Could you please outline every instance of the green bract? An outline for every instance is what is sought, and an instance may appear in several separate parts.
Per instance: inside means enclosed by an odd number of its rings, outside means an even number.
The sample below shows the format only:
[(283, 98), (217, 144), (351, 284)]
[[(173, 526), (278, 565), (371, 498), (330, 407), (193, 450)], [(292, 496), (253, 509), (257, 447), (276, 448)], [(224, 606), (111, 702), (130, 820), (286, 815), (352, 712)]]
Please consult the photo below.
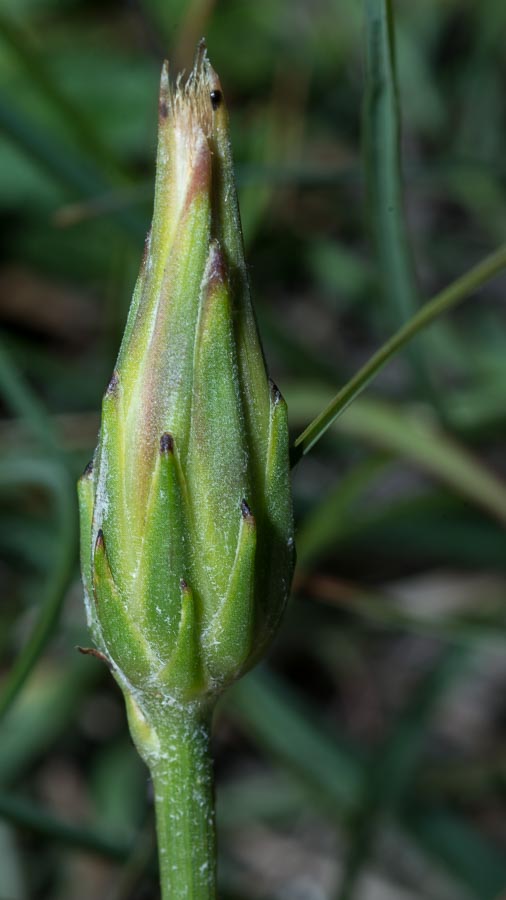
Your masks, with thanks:
[(171, 89), (166, 65), (162, 73), (154, 217), (117, 364), (103, 399), (100, 438), (94, 460), (80, 480), (83, 576), (89, 624), (99, 651), (107, 658), (118, 682), (141, 710), (162, 698), (167, 702), (184, 703), (212, 697), (260, 658), (274, 634), (287, 598), (294, 563), (286, 406), (277, 388), (268, 379), (250, 300), (228, 135), (227, 118), (220, 83), (202, 47), (187, 82)]

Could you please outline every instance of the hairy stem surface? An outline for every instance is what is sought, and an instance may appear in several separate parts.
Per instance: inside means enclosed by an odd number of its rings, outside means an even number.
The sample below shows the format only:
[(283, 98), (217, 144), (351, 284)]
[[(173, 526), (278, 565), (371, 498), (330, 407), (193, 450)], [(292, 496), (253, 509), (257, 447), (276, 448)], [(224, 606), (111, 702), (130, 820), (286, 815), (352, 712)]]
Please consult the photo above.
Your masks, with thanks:
[(206, 710), (187, 708), (182, 710), (172, 710), (157, 730), (160, 746), (156, 761), (151, 760), (151, 772), (154, 788), (162, 900), (216, 900), (216, 850), (212, 760), (210, 748), (211, 714)]

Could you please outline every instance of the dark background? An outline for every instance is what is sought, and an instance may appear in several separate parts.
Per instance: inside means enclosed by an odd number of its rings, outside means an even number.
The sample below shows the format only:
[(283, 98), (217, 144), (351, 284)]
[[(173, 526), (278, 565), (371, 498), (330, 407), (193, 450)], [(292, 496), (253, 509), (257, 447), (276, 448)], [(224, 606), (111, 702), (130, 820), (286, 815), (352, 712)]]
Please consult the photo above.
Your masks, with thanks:
[[(101, 395), (112, 371), (149, 221), (154, 177), (157, 89), (161, 60), (189, 70), (197, 41), (204, 33), (229, 106), (247, 253), (260, 327), (271, 372), (288, 400), (294, 438), (356, 369), (421, 303), (492, 251), (505, 237), (505, 158), (506, 4), (501, 0), (399, 0), (394, 4), (397, 71), (402, 117), (403, 202), (385, 207), (380, 186), (401, 184), (395, 149), (388, 158), (388, 135), (395, 135), (395, 101), (386, 112), (377, 103), (387, 71), (370, 64), (372, 0), (131, 0), (3, 0), (0, 10), (0, 402), (0, 651), (0, 900), (138, 900), (158, 897), (151, 802), (146, 770), (131, 748), (119, 691), (97, 661), (78, 655), (76, 645), (88, 645), (77, 560), (75, 480), (94, 449)], [(222, 900), (497, 900), (506, 893), (506, 663), (505, 659), (506, 381), (504, 278), (498, 278), (435, 326), (395, 360), (297, 468), (293, 476), (299, 561), (291, 607), (268, 661), (231, 691), (220, 707), (215, 730)]]

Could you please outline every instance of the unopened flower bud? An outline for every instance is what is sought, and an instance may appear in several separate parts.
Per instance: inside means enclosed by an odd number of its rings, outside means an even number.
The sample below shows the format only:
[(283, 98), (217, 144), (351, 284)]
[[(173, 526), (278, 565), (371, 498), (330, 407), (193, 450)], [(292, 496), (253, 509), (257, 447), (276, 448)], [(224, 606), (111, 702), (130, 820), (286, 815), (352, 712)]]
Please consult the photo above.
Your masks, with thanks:
[(181, 703), (212, 697), (251, 666), (263, 654), (276, 629), (287, 599), (293, 566), (293, 543), (286, 406), (278, 390), (268, 379), (249, 294), (222, 88), (202, 45), (189, 78), (172, 89), (165, 65), (161, 81), (156, 185), (153, 221), (116, 368), (103, 398), (101, 432), (94, 461), (80, 480), (83, 574), (89, 623), (98, 649), (106, 656), (124, 692), (147, 698), (165, 697)]

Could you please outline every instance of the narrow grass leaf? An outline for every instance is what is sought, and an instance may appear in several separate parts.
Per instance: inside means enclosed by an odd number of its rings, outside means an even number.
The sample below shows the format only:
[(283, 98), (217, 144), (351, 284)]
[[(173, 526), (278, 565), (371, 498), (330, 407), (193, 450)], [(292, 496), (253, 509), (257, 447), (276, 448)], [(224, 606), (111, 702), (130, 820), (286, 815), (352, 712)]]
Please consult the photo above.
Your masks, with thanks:
[(506, 861), (500, 848), (483, 839), (477, 831), (450, 813), (444, 810), (433, 809), (404, 815), (403, 820), (404, 827), (424, 850), (471, 891), (478, 900), (500, 900), (506, 889)]
[(363, 620), (368, 626), (387, 631), (403, 631), (411, 634), (430, 637), (461, 645), (472, 645), (478, 642), (486, 642), (488, 649), (492, 644), (501, 645), (506, 641), (506, 623), (496, 603), (489, 604), (487, 595), (480, 592), (480, 606), (485, 607), (485, 612), (474, 615), (464, 613), (454, 616), (437, 616), (418, 615), (405, 612), (398, 600), (358, 584), (333, 580), (329, 578), (311, 577), (300, 585), (299, 593), (310, 600), (321, 602), (340, 609), (345, 609)]
[(65, 594), (72, 577), (77, 556), (77, 531), (76, 512), (70, 478), (63, 466), (49, 460), (18, 460), (3, 461), (0, 465), (0, 488), (7, 486), (11, 489), (15, 484), (22, 488), (31, 487), (42, 488), (47, 491), (52, 499), (57, 513), (59, 537), (56, 555), (51, 563), (46, 582), (41, 591), (40, 607), (34, 627), (26, 643), (0, 688), (0, 719), (4, 716), (20, 692), (55, 629)]
[(58, 445), (57, 439), (45, 409), (24, 379), (23, 375), (18, 370), (7, 349), (2, 341), (0, 341), (0, 392), (9, 410), (27, 424), (33, 435), (39, 439), (44, 447), (51, 452), (57, 451)]
[(425, 745), (429, 725), (446, 692), (462, 672), (463, 664), (468, 658), (460, 647), (443, 651), (438, 661), (431, 668), (414, 690), (406, 705), (392, 725), (389, 733), (367, 768), (363, 797), (351, 829), (351, 839), (338, 900), (349, 900), (355, 893), (359, 878), (374, 852), (374, 846), (381, 821), (400, 807), (411, 785), (416, 768)]
[(103, 833), (98, 829), (79, 827), (73, 823), (64, 821), (29, 799), (13, 793), (0, 793), (0, 818), (21, 829), (38, 834), (71, 848), (81, 851), (86, 851), (119, 861), (127, 860), (131, 849), (128, 844)]
[(88, 156), (100, 167), (111, 171), (120, 176), (120, 180), (125, 180), (125, 176), (115, 156), (103, 141), (94, 123), (67, 95), (53, 75), (43, 55), (23, 27), (16, 23), (14, 18), (1, 12), (0, 17), (0, 38), (10, 50), (21, 69), (25, 73), (30, 86), (39, 93), (50, 107), (56, 111), (66, 128), (72, 132), (78, 144)]
[(103, 672), (103, 664), (75, 651), (57, 666), (42, 660), (36, 671), (37, 677), (31, 680), (15, 705), (10, 708), (2, 727), (2, 740), (0, 744), (0, 785), (5, 786), (19, 778), (53, 743), (59, 736), (68, 731), (69, 724), (79, 716), (80, 705)]
[[(365, 146), (364, 156), (369, 206), (369, 219), (375, 244), (384, 300), (390, 308), (390, 322), (394, 326), (412, 317), (420, 305), (404, 209), (400, 140), (401, 132), (401, 119), (395, 57), (394, 17), (391, 0), (365, 0), (365, 65), (366, 92), (363, 133)], [(429, 386), (429, 375), (419, 346), (412, 346), (409, 355), (419, 382)]]
[[(312, 791), (320, 806), (340, 825), (347, 822), (360, 805), (366, 780), (365, 761), (355, 749), (336, 739), (315, 717), (309, 708), (293, 690), (288, 690), (273, 673), (258, 670), (235, 685), (226, 698), (226, 706), (253, 739)], [(466, 887), (477, 900), (496, 900), (506, 884), (506, 863), (491, 845), (472, 829), (440, 809), (422, 810), (409, 797), (397, 814), (399, 824), (407, 830), (418, 846), (461, 885)], [(404, 722), (405, 733), (403, 741), (412, 759), (418, 743), (419, 723), (414, 726), (407, 718)], [(485, 867), (484, 872), (475, 860), (481, 861)]]
[(295, 440), (292, 451), (292, 464), (295, 465), (316, 443), (330, 426), (365, 388), (386, 363), (416, 335), (441, 315), (472, 294), (488, 281), (497, 276), (506, 266), (506, 243), (443, 290), (427, 303), (378, 350), (340, 390), (317, 417), (313, 420)]
[[(371, 398), (362, 398), (337, 422), (336, 427), (340, 435), (346, 435), (392, 452), (413, 463), (419, 468), (447, 485), (501, 522), (506, 522), (506, 486), (500, 478), (429, 419), (423, 417), (420, 413)], [(302, 419), (321, 403), (325, 392), (322, 388), (294, 384), (284, 386), (292, 419)]]
[[(97, 198), (109, 193), (112, 185), (88, 159), (81, 156), (70, 147), (61, 143), (54, 134), (48, 132), (39, 124), (19, 111), (0, 92), (0, 126), (7, 137), (51, 176), (57, 183), (81, 196), (88, 198)], [(139, 238), (144, 236), (146, 229), (144, 219), (138, 216), (130, 209), (125, 208), (118, 210), (111, 210), (111, 220), (132, 237)]]
[(360, 792), (362, 777), (362, 767), (355, 753), (339, 743), (336, 735), (315, 724), (309, 711), (296, 694), (265, 670), (257, 670), (254, 674), (243, 679), (230, 690), (226, 703), (228, 708), (232, 708), (234, 716), (251, 736), (282, 761), (283, 765), (302, 776), (319, 796), (322, 802), (338, 807), (343, 817), (356, 807)]
[(360, 464), (355, 465), (344, 477), (340, 477), (333, 488), (324, 499), (317, 503), (315, 509), (306, 516), (300, 526), (297, 537), (297, 563), (299, 573), (311, 566), (315, 559), (338, 541), (342, 535), (347, 534), (350, 520), (353, 515), (353, 508), (367, 489), (380, 475), (384, 474), (385, 467), (390, 464), (390, 460), (375, 456)]

